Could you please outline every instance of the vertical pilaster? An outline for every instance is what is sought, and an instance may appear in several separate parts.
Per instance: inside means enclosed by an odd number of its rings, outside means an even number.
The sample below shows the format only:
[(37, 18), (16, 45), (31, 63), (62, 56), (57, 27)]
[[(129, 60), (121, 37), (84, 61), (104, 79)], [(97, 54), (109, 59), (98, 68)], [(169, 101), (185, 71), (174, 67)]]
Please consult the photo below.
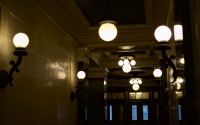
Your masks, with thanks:
[(78, 125), (87, 125), (88, 120), (87, 116), (88, 112), (87, 114), (88, 102), (88, 73), (89, 57), (87, 55), (86, 51), (83, 51), (86, 49), (82, 48), (79, 48), (78, 51), (78, 71), (82, 71), (81, 70), (85, 72), (86, 74), (86, 75), (85, 79), (81, 80), (78, 80), (78, 88), (80, 88), (79, 92), (78, 93), (78, 114), (77, 112), (78, 116), (77, 116), (78, 118), (78, 122), (77, 120)]
[(104, 103), (105, 105), (104, 97), (104, 93), (105, 89), (104, 85), (106, 77), (107, 77), (108, 71), (107, 69), (99, 68), (90, 68), (89, 71), (89, 78), (88, 95), (89, 98), (88, 103), (88, 125), (101, 125), (105, 124)]

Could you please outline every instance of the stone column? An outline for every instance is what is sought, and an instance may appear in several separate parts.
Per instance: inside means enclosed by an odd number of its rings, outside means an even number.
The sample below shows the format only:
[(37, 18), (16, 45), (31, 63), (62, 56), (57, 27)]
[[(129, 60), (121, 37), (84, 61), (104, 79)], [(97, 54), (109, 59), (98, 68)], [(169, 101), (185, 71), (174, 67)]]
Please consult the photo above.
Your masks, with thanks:
[(105, 124), (105, 116), (104, 109), (105, 103), (104, 98), (104, 94), (106, 90), (104, 89), (106, 88), (104, 84), (108, 73), (108, 70), (104, 68), (89, 68), (89, 77), (88, 94), (88, 125), (101, 125)]

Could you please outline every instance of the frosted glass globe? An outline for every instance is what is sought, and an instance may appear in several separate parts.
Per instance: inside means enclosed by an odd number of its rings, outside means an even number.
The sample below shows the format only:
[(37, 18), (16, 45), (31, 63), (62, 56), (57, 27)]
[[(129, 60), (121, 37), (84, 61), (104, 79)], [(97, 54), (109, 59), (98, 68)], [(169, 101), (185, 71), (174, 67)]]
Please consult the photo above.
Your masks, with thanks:
[(131, 64), (133, 67), (136, 63), (136, 61), (135, 60), (131, 60)]
[(122, 66), (124, 64), (123, 61), (124, 60), (119, 60), (118, 63), (119, 66)]
[(157, 41), (160, 42), (168, 42), (168, 41), (171, 37), (172, 34), (170, 29), (166, 26), (162, 25), (163, 26), (160, 26), (155, 30), (154, 35)]
[(181, 88), (181, 84), (180, 83), (176, 83), (177, 90), (179, 90)]
[(122, 66), (122, 70), (126, 73), (130, 72), (131, 71), (131, 67), (130, 64), (125, 64)]
[(138, 80), (138, 83), (141, 84), (142, 84), (142, 80)]
[(183, 57), (180, 59), (180, 63), (183, 64), (185, 63), (185, 61)]
[(80, 71), (77, 73), (77, 77), (80, 79), (84, 79), (86, 75), (84, 71)]
[(27, 47), (27, 46), (29, 43), (29, 39), (27, 35), (23, 33), (18, 33), (14, 36), (13, 40), (13, 44), (14, 44), (16, 48), (23, 48)]
[(133, 84), (132, 89), (133, 87), (133, 90), (137, 91), (139, 89), (139, 85), (137, 84)]
[(101, 25), (99, 29), (99, 35), (102, 40), (106, 41), (110, 41), (114, 39), (115, 39), (115, 38), (117, 35), (117, 29), (114, 24), (110, 23), (105, 23)]
[(153, 72), (154, 77), (158, 78), (162, 76), (162, 71), (159, 69), (155, 69)]
[(177, 81), (178, 83), (182, 83), (183, 82), (183, 78), (179, 77), (178, 76)]
[(175, 41), (182, 41), (183, 39), (183, 30), (182, 25), (174, 25), (174, 37)]
[(133, 81), (134, 84), (138, 83), (136, 79), (134, 80)]
[(127, 59), (124, 60), (124, 65), (129, 64), (129, 60)]
[(128, 83), (133, 84), (133, 81), (131, 80), (128, 81), (130, 82)]

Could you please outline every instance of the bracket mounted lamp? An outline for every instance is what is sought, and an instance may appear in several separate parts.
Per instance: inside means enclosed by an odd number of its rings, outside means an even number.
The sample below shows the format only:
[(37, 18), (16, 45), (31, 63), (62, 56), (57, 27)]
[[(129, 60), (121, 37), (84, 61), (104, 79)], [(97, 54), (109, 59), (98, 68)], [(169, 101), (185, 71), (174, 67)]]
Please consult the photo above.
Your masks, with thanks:
[(18, 58), (16, 62), (12, 61), (10, 61), (10, 63), (12, 66), (12, 67), (9, 72), (8, 74), (8, 72), (4, 70), (0, 70), (0, 88), (4, 88), (7, 87), (8, 83), (11, 86), (15, 86), (12, 83), (13, 79), (12, 74), (15, 72), (13, 71), (19, 72), (18, 66), (21, 64), (23, 56), (26, 56), (28, 54), (25, 48), (28, 44), (29, 43), (29, 39), (27, 35), (23, 33), (19, 33), (15, 35), (13, 39), (13, 42), (15, 46), (16, 47), (14, 52), (13, 53), (14, 55), (18, 57)]
[(171, 67), (173, 71), (172, 75), (174, 79), (172, 82), (173, 84), (176, 81), (177, 77), (177, 72), (176, 67), (172, 61), (172, 59), (175, 59), (176, 58), (175, 55), (171, 55), (168, 59), (167, 52), (167, 50), (170, 50), (171, 48), (169, 44), (169, 42), (168, 42), (171, 37), (171, 33), (172, 34), (170, 29), (166, 26), (162, 25), (163, 26), (160, 26), (155, 30), (154, 35), (156, 39), (158, 42), (156, 46), (156, 50), (157, 50), (161, 51), (163, 59), (164, 59), (166, 63), (166, 67), (170, 66)]

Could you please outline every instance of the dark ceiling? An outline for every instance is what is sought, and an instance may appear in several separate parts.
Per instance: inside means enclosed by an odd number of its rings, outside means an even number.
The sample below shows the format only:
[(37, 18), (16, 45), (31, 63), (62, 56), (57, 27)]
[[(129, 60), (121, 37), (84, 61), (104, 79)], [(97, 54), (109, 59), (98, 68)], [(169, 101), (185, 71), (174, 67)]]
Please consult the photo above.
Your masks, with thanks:
[(146, 23), (145, 14), (144, 0), (75, 0), (80, 9), (87, 19), (90, 24), (90, 25), (94, 26), (98, 25), (100, 21), (104, 16), (106, 8), (107, 2), (109, 5), (110, 12), (112, 13), (113, 20), (114, 18), (116, 22), (117, 20), (117, 25), (121, 25), (140, 24), (144, 24)]
[[(89, 67), (95, 67), (107, 68), (109, 71), (107, 78), (108, 82), (108, 87), (122, 87), (126, 88), (127, 87), (131, 89), (129, 82), (129, 78), (133, 77), (133, 74), (136, 73), (143, 79), (143, 84), (142, 82), (141, 88), (146, 87), (156, 87), (153, 74), (154, 67), (159, 67), (159, 60), (161, 58), (158, 52), (155, 48), (157, 42), (155, 39), (154, 34), (155, 28), (162, 24), (163, 25), (168, 25), (170, 19), (169, 16), (170, 9), (174, 7), (174, 15), (173, 19), (177, 22), (180, 18), (180, 6), (181, 0), (175, 0), (170, 4), (169, 0), (53, 0), (49, 1), (41, 0), (34, 0), (35, 4), (39, 6), (68, 34), (72, 37), (76, 43), (79, 49), (85, 51), (90, 59)], [(113, 17), (117, 22), (116, 26), (118, 31), (117, 37), (113, 41), (107, 42), (101, 40), (98, 34), (99, 22), (103, 17), (106, 7), (106, 1), (109, 3), (109, 8), (111, 12)], [(123, 52), (130, 52), (135, 55), (136, 65), (132, 67), (132, 71), (129, 73), (125, 73), (122, 71), (122, 67), (118, 66), (118, 56)], [(176, 46), (170, 51), (175, 52), (177, 57), (175, 61), (178, 71), (178, 75), (182, 76), (184, 72), (184, 65), (180, 64), (178, 60), (179, 60), (182, 54), (182, 41), (173, 41), (173, 35), (169, 42)], [(174, 6), (170, 8), (171, 5), (175, 5)]]

